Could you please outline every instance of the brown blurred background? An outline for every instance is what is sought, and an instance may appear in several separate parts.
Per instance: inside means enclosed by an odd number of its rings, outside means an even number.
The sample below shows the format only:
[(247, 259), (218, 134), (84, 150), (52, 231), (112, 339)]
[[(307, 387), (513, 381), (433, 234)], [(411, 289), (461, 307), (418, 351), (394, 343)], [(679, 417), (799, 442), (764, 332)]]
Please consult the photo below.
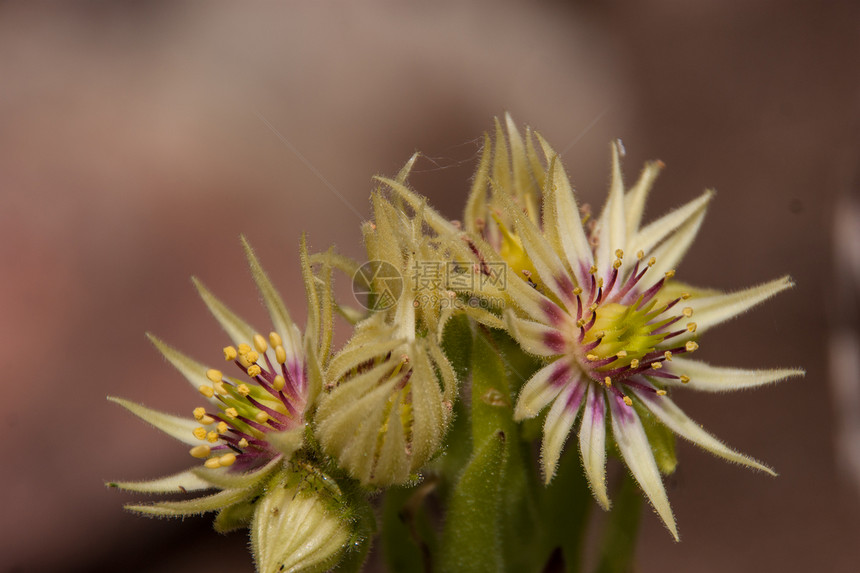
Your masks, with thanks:
[(648, 206), (652, 217), (712, 186), (719, 191), (697, 243), (678, 272), (687, 281), (730, 290), (790, 273), (799, 287), (704, 338), (702, 357), (723, 364), (752, 367), (803, 366), (808, 377), (739, 395), (678, 397), (684, 409), (728, 443), (772, 464), (781, 474), (776, 480), (733, 467), (683, 444), (680, 471), (666, 482), (683, 538), (676, 545), (653, 515), (644, 515), (637, 571), (855, 571), (860, 557), (860, 483), (844, 459), (859, 443), (839, 432), (845, 417), (860, 412), (855, 380), (839, 380), (844, 391), (833, 398), (826, 359), (830, 317), (850, 329), (857, 318), (834, 300), (834, 272), (831, 231), (837, 196), (851, 197), (858, 185), (860, 11), (856, 2), (718, 1), (455, 2), (251, 3), (157, 2), (1, 3), (0, 20), (0, 360), (6, 373), (0, 412), (6, 454), (0, 465), (3, 519), (0, 540), (0, 571), (252, 571), (244, 534), (215, 535), (207, 518), (168, 522), (139, 518), (121, 511), (121, 503), (138, 497), (104, 489), (103, 480), (156, 478), (190, 465), (185, 449), (104, 400), (109, 393), (182, 414), (197, 405), (193, 391), (149, 346), (142, 334), (150, 330), (202, 360), (217, 360), (224, 338), (197, 299), (188, 277), (195, 274), (253, 323), (265, 324), (236, 237), (247, 234), (298, 316), (303, 312), (296, 245), (304, 229), (317, 250), (335, 244), (348, 255), (361, 256), (359, 221), (367, 216), (372, 174), (393, 174), (415, 149), (426, 153), (412, 182), (450, 217), (458, 218), (482, 134), (504, 110), (541, 131), (559, 150), (583, 200), (599, 205), (606, 187), (609, 139), (620, 136), (627, 147), (626, 173), (632, 180), (644, 160), (658, 158), (668, 163)]

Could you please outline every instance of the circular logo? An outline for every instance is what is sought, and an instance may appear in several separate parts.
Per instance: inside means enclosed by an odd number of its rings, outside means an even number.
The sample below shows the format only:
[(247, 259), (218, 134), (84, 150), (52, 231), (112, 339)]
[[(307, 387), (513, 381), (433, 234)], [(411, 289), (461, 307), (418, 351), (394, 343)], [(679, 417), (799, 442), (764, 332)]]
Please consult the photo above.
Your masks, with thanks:
[(358, 268), (353, 277), (352, 286), (354, 297), (359, 304), (366, 309), (373, 311), (382, 311), (390, 308), (396, 304), (403, 292), (403, 279), (401, 274), (395, 266), (385, 261), (374, 260), (363, 264)]

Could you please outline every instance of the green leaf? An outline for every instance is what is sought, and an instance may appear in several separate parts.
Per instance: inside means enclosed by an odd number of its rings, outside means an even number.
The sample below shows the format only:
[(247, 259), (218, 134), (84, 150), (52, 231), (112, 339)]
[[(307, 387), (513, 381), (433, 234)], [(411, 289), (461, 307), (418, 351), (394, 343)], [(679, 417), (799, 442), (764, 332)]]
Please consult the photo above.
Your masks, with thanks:
[(388, 571), (403, 573), (416, 572), (432, 571), (432, 550), (435, 543), (423, 504), (424, 497), (433, 489), (433, 483), (425, 482), (414, 488), (394, 487), (386, 490), (382, 513), (381, 544)]

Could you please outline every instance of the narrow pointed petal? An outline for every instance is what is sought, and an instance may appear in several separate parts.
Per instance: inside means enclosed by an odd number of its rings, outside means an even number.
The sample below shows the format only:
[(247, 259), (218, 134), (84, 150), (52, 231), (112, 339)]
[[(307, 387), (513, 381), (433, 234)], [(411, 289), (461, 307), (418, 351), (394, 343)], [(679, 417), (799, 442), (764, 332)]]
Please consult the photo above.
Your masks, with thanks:
[(193, 277), (192, 280), (200, 295), (207, 307), (228, 335), (234, 344), (247, 343), (252, 340), (257, 331), (233, 312), (207, 289), (199, 280)]
[(489, 171), (492, 158), (492, 145), (489, 133), (484, 135), (480, 162), (474, 176), (470, 193), (465, 208), (464, 224), (467, 231), (474, 235), (481, 235), (481, 231), (478, 227), (478, 221), (483, 219), (487, 210), (487, 188), (489, 180)]
[(652, 161), (646, 163), (636, 184), (629, 190), (625, 196), (625, 213), (627, 220), (627, 235), (628, 239), (634, 237), (638, 231), (643, 216), (646, 200), (655, 180), (665, 165), (660, 161)]
[(556, 399), (546, 418), (543, 430), (543, 436), (541, 452), (544, 479), (545, 483), (549, 483), (553, 477), (564, 445), (569, 435), (581, 405), (587, 383), (579, 381), (567, 386)]
[(599, 505), (606, 511), (611, 507), (607, 492), (605, 471), (606, 461), (605, 403), (603, 390), (597, 388), (595, 384), (589, 384), (588, 392), (579, 433), (579, 443), (583, 466), (592, 492)]
[(691, 419), (667, 397), (661, 396), (648, 392), (633, 390), (633, 392), (660, 421), (679, 436), (726, 460), (763, 471), (775, 477), (775, 472), (767, 466), (730, 448), (707, 432), (698, 424)]
[(282, 458), (276, 456), (274, 459), (262, 467), (258, 469), (244, 473), (237, 473), (227, 468), (210, 469), (203, 466), (199, 466), (190, 470), (194, 474), (217, 487), (224, 490), (234, 490), (247, 489), (258, 483), (282, 465)]
[(575, 366), (567, 359), (561, 358), (537, 371), (521, 390), (515, 408), (514, 417), (516, 421), (534, 417), (560, 393), (564, 387), (573, 382), (578, 372)]
[[(693, 319), (697, 325), (697, 334), (739, 315), (781, 292), (795, 285), (790, 277), (785, 276), (775, 280), (737, 292), (718, 295), (701, 299), (693, 298), (686, 302), (694, 309)], [(691, 338), (691, 334), (685, 338)]]
[(200, 424), (191, 418), (182, 418), (156, 411), (130, 401), (119, 398), (109, 396), (107, 399), (124, 407), (132, 413), (172, 437), (188, 445), (197, 445), (201, 442), (191, 433)]
[(530, 173), (530, 166), (524, 142), (510, 114), (505, 113), (505, 125), (508, 136), (512, 165), (512, 171), (514, 188), (523, 202), (529, 217), (534, 221), (539, 221), (538, 190)]
[(268, 277), (246, 238), (242, 235), (241, 240), (251, 271), (252, 276), (257, 286), (264, 303), (270, 315), (275, 331), (283, 337), (284, 348), (288, 356), (288, 363), (294, 364), (297, 357), (301, 356), (302, 345), (300, 332), (291, 318), (282, 298)]
[(567, 346), (565, 336), (557, 329), (541, 323), (516, 317), (513, 312), (506, 312), (505, 317), (505, 323), (509, 332), (525, 351), (534, 355), (547, 357), (562, 354)]
[(753, 388), (774, 383), (793, 377), (803, 376), (805, 372), (801, 369), (790, 368), (782, 369), (768, 369), (752, 370), (713, 366), (696, 360), (680, 357), (674, 357), (670, 367), (672, 374), (689, 376), (690, 380), (686, 384), (676, 379), (661, 379), (661, 384), (707, 392), (722, 392)]
[(652, 270), (655, 276), (659, 276), (671, 270), (675, 270), (695, 240), (706, 214), (704, 206), (700, 211), (678, 229), (652, 252), (657, 261)]
[(567, 270), (547, 240), (531, 220), (525, 216), (502, 189), (496, 189), (495, 194), (509, 216), (514, 222), (516, 230), (522, 241), (523, 246), (541, 281), (566, 305), (570, 305), (574, 299), (572, 293), (575, 286)]
[(612, 142), (612, 174), (608, 198), (597, 224), (598, 242), (596, 254), (596, 263), (600, 277), (607, 277), (613, 261), (615, 250), (626, 248), (626, 235), (627, 223), (625, 215), (624, 188), (623, 178), (621, 173), (618, 142)]
[(649, 443), (640, 420), (634, 409), (626, 404), (617, 396), (611, 394), (608, 398), (611, 414), (613, 435), (626, 464), (660, 517), (675, 539), (679, 540), (677, 529), (668, 499)]
[(631, 252), (643, 251), (649, 255), (653, 248), (665, 240), (679, 228), (695, 218), (708, 204), (714, 195), (713, 191), (709, 190), (697, 198), (657, 219), (640, 230), (630, 241), (628, 248)]
[(194, 360), (173, 348), (157, 337), (147, 332), (146, 336), (161, 353), (188, 381), (193, 386), (195, 390), (202, 385), (211, 385), (211, 381), (206, 376), (208, 367)]
[(125, 506), (126, 509), (139, 513), (158, 516), (190, 516), (219, 510), (226, 506), (239, 502), (254, 495), (254, 491), (238, 490), (224, 490), (213, 495), (175, 502), (161, 502), (150, 504), (129, 505)]
[(192, 470), (187, 470), (176, 474), (152, 480), (133, 482), (109, 482), (106, 484), (110, 487), (142, 493), (184, 493), (198, 491), (208, 489), (215, 487), (212, 483), (202, 478)]

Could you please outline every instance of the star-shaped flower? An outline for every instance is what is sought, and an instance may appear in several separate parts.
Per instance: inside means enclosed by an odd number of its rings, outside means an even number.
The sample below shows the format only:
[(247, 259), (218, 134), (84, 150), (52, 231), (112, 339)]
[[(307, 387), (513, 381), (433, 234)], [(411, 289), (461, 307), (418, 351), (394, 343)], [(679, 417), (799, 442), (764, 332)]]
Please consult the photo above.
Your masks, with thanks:
[(612, 145), (612, 175), (608, 199), (598, 219), (589, 222), (587, 211), (579, 207), (558, 156), (542, 138), (535, 136), (545, 157), (540, 157), (528, 132), (526, 144), (508, 116), (507, 139), (497, 126), (496, 145), (493, 160), (482, 161), (467, 211), (467, 226), (483, 239), (482, 256), (504, 258), (522, 280), (512, 279), (508, 285), (513, 306), (505, 315), (509, 333), (530, 353), (543, 358), (546, 363), (522, 387), (514, 412), (518, 420), (533, 418), (551, 404), (543, 429), (542, 462), (546, 482), (552, 479), (564, 444), (576, 424), (583, 465), (595, 498), (604, 509), (610, 507), (605, 480), (607, 425), (625, 463), (676, 540), (677, 531), (653, 452), (661, 447), (649, 438), (649, 430), (660, 425), (720, 457), (774, 474), (770, 468), (724, 445), (688, 417), (667, 395), (680, 386), (711, 392), (753, 387), (803, 374), (800, 369), (750, 370), (715, 367), (687, 357), (698, 348), (697, 337), (706, 330), (736, 316), (792, 285), (788, 276), (738, 292), (728, 294), (687, 286), (674, 280), (674, 269), (694, 240), (712, 195), (710, 191), (647, 225), (641, 226), (644, 203), (662, 163), (648, 163), (634, 186), (626, 190), (622, 179), (619, 144)]

